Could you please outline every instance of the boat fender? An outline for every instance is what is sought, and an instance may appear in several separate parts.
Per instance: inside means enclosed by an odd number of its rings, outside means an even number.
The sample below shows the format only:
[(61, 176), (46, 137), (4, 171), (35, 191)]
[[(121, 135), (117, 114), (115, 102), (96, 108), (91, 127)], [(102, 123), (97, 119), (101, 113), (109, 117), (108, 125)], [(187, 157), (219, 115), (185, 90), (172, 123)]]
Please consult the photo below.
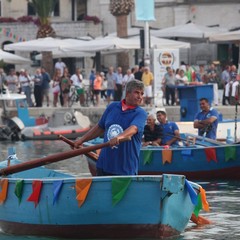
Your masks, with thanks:
[(187, 111), (186, 107), (181, 107), (180, 110), (181, 117), (184, 117), (182, 118), (186, 117), (187, 113)]
[(72, 121), (73, 117), (73, 116), (70, 112), (66, 112), (64, 115), (64, 122), (66, 123), (70, 123)]

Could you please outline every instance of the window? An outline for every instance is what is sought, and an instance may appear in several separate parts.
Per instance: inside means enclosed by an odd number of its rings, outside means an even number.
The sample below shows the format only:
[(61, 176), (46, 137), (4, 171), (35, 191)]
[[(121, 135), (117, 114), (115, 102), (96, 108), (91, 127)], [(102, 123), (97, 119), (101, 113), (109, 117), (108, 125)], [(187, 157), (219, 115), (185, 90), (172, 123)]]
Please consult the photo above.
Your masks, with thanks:
[(84, 16), (88, 15), (87, 14), (87, 0), (72, 0), (72, 20), (75, 21), (79, 21), (84, 19)]
[[(35, 16), (36, 14), (36, 12), (33, 6), (29, 3), (28, 4), (27, 8), (28, 14), (28, 16)], [(57, 0), (56, 4), (54, 9), (53, 16), (60, 16), (60, 5), (59, 0)]]

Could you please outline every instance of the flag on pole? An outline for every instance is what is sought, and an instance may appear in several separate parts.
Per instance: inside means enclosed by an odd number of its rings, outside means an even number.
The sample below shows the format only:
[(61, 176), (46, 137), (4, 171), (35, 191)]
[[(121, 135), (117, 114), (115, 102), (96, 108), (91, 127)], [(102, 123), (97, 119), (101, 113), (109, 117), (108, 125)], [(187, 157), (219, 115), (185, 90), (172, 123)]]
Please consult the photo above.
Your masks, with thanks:
[(154, 0), (135, 0), (135, 6), (136, 20), (141, 21), (155, 21), (154, 10)]

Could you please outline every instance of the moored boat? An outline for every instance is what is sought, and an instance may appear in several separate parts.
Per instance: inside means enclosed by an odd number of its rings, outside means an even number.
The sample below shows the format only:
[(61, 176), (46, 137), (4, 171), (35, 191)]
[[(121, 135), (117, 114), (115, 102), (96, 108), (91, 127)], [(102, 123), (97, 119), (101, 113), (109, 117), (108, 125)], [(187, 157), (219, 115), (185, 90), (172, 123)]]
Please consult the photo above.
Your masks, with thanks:
[[(70, 174), (63, 173), (48, 169), (44, 167), (39, 167), (27, 170), (11, 174), (1, 178), (0, 207), (0, 224), (1, 230), (7, 233), (19, 235), (32, 235), (71, 238), (157, 238), (173, 236), (181, 233), (186, 227), (196, 206), (199, 208), (197, 199), (201, 199), (200, 204), (206, 206), (204, 191), (198, 184), (187, 181), (183, 175), (173, 175), (167, 174), (156, 176), (125, 176), (103, 177), (75, 177)], [(19, 162), (14, 153), (11, 153), (7, 160), (0, 163), (0, 168), (1, 174), (5, 172), (9, 162), (14, 166), (18, 166)]]
[[(197, 139), (195, 145), (190, 142), (190, 146), (168, 147), (164, 146), (156, 147), (142, 147), (140, 153), (139, 174), (153, 175), (166, 173), (167, 174), (184, 174), (188, 179), (199, 180), (223, 179), (230, 180), (240, 180), (240, 144), (226, 144), (190, 134), (185, 134)], [(92, 175), (96, 175), (96, 159), (90, 158), (88, 157), (89, 168)], [(87, 145), (95, 144), (101, 142), (103, 139), (98, 139), (91, 142), (88, 142)]]

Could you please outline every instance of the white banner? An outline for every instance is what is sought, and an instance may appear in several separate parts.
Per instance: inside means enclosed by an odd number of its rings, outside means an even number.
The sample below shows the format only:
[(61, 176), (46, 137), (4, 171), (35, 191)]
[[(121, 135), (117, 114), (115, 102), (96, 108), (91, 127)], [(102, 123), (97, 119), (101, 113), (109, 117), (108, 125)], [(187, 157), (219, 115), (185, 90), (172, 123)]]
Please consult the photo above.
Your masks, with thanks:
[(179, 49), (154, 49), (153, 54), (153, 58), (154, 78), (154, 105), (157, 106), (162, 106), (162, 99), (163, 95), (161, 87), (162, 87), (162, 81), (164, 76), (167, 71), (166, 72), (166, 67), (170, 67), (175, 70), (180, 67), (179, 66)]

